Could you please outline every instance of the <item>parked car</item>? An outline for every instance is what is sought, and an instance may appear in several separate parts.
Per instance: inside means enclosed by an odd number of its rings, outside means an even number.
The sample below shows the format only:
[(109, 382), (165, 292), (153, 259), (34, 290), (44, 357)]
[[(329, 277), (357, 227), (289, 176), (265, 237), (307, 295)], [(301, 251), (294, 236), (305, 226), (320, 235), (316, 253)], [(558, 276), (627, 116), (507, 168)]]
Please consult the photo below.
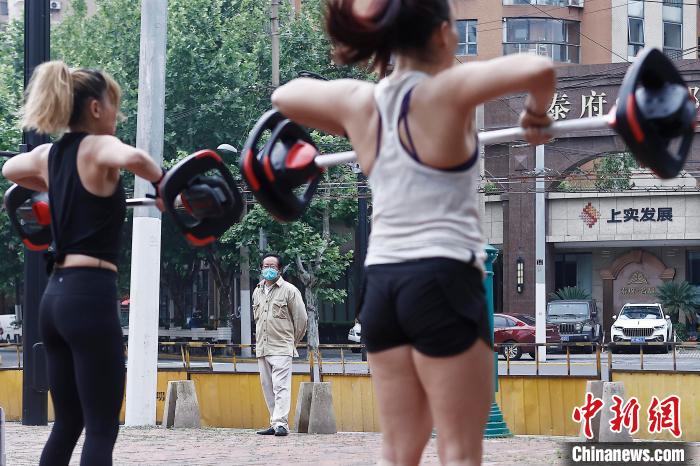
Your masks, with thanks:
[[(523, 353), (528, 353), (534, 360), (535, 356), (535, 342), (536, 322), (533, 316), (525, 314), (494, 314), (494, 342), (498, 344), (504, 344), (498, 349), (501, 354), (511, 360), (515, 360), (520, 359)], [(546, 325), (546, 343), (555, 343), (559, 341), (559, 334), (555, 325)], [(534, 345), (525, 345), (521, 346), (513, 345), (507, 343), (531, 343)]]
[(4, 314), (0, 316), (0, 343), (19, 343), (22, 335), (22, 326), (17, 321), (15, 314)]
[[(348, 334), (348, 339), (351, 343), (360, 344), (361, 342), (361, 324), (357, 321), (356, 320), (354, 325), (350, 330)], [(356, 351), (353, 348), (353, 352), (360, 352), (358, 351), (360, 350)]]
[[(354, 325), (349, 331), (348, 336), (348, 340), (353, 344), (361, 344), (361, 324), (356, 320)], [(367, 353), (365, 348), (352, 348), (352, 353), (362, 353), (362, 361), (367, 361)]]
[[(604, 334), (597, 308), (595, 300), (591, 299), (589, 300), (556, 300), (550, 301), (547, 305), (547, 312), (546, 319), (548, 324), (553, 324), (557, 326), (562, 343), (569, 342), (594, 342), (599, 344), (603, 342)], [(593, 346), (587, 346), (583, 348), (585, 352), (593, 353)]]
[[(669, 316), (664, 314), (662, 306), (658, 303), (648, 304), (633, 304), (627, 303), (621, 309), (619, 315), (613, 317), (614, 322), (611, 328), (611, 334), (612, 340), (611, 351), (616, 352), (621, 346), (616, 347), (614, 343), (625, 342), (643, 345), (650, 342), (671, 342), (673, 334), (672, 322)], [(661, 350), (667, 353), (669, 349), (667, 345), (662, 345)]]

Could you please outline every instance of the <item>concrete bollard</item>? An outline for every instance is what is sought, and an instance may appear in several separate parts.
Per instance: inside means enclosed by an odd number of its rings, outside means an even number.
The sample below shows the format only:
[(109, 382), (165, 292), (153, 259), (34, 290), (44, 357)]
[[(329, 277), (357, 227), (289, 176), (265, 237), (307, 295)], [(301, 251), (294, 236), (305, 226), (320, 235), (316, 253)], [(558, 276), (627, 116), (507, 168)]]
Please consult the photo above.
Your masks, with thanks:
[[(585, 436), (584, 429), (584, 425), (582, 422), (579, 437), (580, 441), (585, 442), (599, 442), (599, 434), (601, 422), (601, 413), (606, 407), (605, 405), (591, 420), (591, 427), (593, 435), (593, 439), (589, 439)], [(603, 399), (603, 387), (605, 382), (597, 380), (587, 380), (586, 393), (591, 393), (596, 398)]]
[(314, 382), (302, 382), (299, 389), (297, 402), (295, 412), (295, 432), (300, 433), (308, 433), (309, 420)]
[(610, 422), (614, 415), (613, 411), (610, 409), (614, 404), (612, 396), (616, 395), (622, 399), (624, 404), (625, 396), (624, 384), (621, 382), (605, 382), (603, 386), (603, 395), (602, 393), (603, 408), (601, 412), (599, 427), (599, 442), (632, 442), (632, 437), (627, 429), (623, 426), (620, 432), (614, 432), (610, 430)]
[(201, 427), (200, 412), (194, 382), (190, 380), (180, 380), (176, 381), (169, 381), (166, 393), (165, 403), (163, 415), (162, 426), (168, 428), (197, 428)]
[(311, 403), (308, 425), (308, 433), (313, 434), (332, 434), (337, 433), (337, 428), (332, 399), (331, 382), (319, 382), (313, 384)]
[(4, 411), (2, 407), (0, 407), (0, 466), (6, 466), (7, 462), (6, 456), (5, 437), (5, 418)]

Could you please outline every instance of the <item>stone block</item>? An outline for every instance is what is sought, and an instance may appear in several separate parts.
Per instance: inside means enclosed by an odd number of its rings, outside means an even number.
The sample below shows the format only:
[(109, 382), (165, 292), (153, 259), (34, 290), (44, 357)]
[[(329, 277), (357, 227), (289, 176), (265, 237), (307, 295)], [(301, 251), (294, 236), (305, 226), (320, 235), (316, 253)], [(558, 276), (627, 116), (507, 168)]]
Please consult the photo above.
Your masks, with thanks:
[(604, 382), (602, 395), (603, 407), (601, 411), (599, 427), (599, 442), (616, 442), (620, 443), (627, 442), (632, 442), (632, 437), (628, 429), (622, 427), (621, 432), (613, 432), (610, 428), (610, 422), (614, 415), (613, 411), (610, 408), (615, 404), (612, 398), (615, 394), (623, 400), (623, 405), (626, 400), (624, 386), (623, 382)]
[(300, 433), (308, 433), (309, 420), (312, 398), (313, 388), (314, 382), (302, 382), (299, 389), (297, 402), (295, 412), (295, 432)]
[(179, 380), (177, 381), (169, 381), (166, 393), (165, 403), (163, 415), (162, 426), (169, 428), (197, 428), (201, 427), (201, 423), (200, 412), (194, 382), (190, 380)]
[[(584, 425), (582, 422), (579, 437), (580, 441), (585, 442), (599, 442), (599, 436), (601, 413), (600, 411), (591, 419), (591, 426), (593, 435), (593, 439), (589, 439), (585, 436), (584, 429)], [(586, 393), (591, 393), (596, 398), (602, 399), (603, 393), (603, 387), (605, 382), (597, 380), (588, 380), (586, 386)]]
[(319, 382), (313, 384), (312, 394), (308, 426), (308, 433), (313, 434), (332, 434), (337, 433), (336, 419), (334, 413), (332, 398), (331, 382)]

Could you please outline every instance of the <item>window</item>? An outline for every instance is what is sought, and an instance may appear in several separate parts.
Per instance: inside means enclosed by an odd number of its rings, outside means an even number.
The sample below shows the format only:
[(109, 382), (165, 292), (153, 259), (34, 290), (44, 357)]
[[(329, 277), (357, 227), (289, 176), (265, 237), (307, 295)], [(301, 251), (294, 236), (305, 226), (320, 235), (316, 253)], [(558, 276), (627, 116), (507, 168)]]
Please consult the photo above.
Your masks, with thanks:
[(628, 20), (628, 56), (635, 57), (644, 46), (644, 24), (643, 19), (639, 18), (629, 17)]
[(681, 59), (683, 55), (682, 38), (682, 0), (663, 0), (663, 49), (664, 53), (672, 59)]
[(506, 318), (502, 316), (494, 316), (494, 328), (498, 329), (500, 328), (504, 328), (508, 327), (508, 324)]
[(584, 0), (503, 0), (503, 5), (536, 5), (559, 6), (578, 6), (583, 7)]
[(533, 53), (551, 57), (555, 62), (574, 63), (579, 63), (580, 33), (580, 22), (546, 18), (505, 18), (504, 31), (504, 54), (523, 53)]
[(554, 276), (555, 280), (555, 291), (567, 287), (577, 287), (585, 290), (590, 294), (592, 291), (592, 255), (589, 253), (568, 253), (564, 254), (555, 254), (554, 258), (555, 264)]
[(644, 47), (644, 2), (642, 1), (631, 0), (628, 4), (628, 57), (635, 57)]
[(8, 9), (8, 1), (6, 0), (0, 0), (0, 15), (5, 16), (6, 16), (9, 14)]
[(700, 251), (688, 251), (687, 254), (687, 265), (686, 278), (689, 283), (696, 286), (700, 286)]
[(456, 55), (464, 56), (465, 55), (477, 55), (477, 20), (457, 20), (458, 44)]

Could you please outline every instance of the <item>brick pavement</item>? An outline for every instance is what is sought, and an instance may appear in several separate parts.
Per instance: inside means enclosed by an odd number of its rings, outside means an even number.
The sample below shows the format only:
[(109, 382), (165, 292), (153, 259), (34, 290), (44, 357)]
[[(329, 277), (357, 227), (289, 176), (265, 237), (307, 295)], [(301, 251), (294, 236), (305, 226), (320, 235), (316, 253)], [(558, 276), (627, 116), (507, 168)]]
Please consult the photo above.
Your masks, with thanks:
[[(291, 434), (287, 437), (262, 437), (249, 430), (209, 428), (195, 429), (174, 429), (122, 427), (115, 450), (114, 459), (115, 465), (143, 466), (158, 465), (189, 466), (222, 465), (374, 465), (380, 449), (381, 436), (375, 433), (341, 433), (330, 435)], [(565, 438), (521, 436), (516, 438), (487, 440), (485, 444), (484, 465), (509, 465), (525, 464), (532, 465), (557, 464), (562, 450), (560, 443)], [(18, 423), (7, 423), (8, 466), (36, 465), (42, 448), (49, 432), (49, 427), (22, 426)], [(423, 456), (423, 465), (439, 465), (435, 440), (431, 440)], [(78, 465), (82, 441), (82, 436), (70, 465)]]
[[(192, 429), (176, 429), (122, 427), (115, 450), (114, 459), (115, 466), (140, 466), (163, 465), (181, 466), (296, 465), (374, 465), (380, 449), (381, 436), (375, 433), (341, 433), (330, 435), (291, 434), (287, 437), (267, 437), (256, 435), (250, 430), (212, 428)], [(490, 439), (485, 441), (484, 465), (501, 466), (526, 465), (530, 466), (560, 464), (564, 448), (562, 442), (574, 439), (563, 437), (519, 436), (506, 439)], [(50, 427), (23, 426), (18, 423), (7, 423), (8, 466), (36, 465), (43, 445), (49, 433)], [(439, 465), (435, 440), (431, 440), (424, 453), (422, 465)], [(70, 465), (78, 465), (82, 441), (82, 436)], [(694, 464), (698, 464), (700, 444), (695, 444)]]

